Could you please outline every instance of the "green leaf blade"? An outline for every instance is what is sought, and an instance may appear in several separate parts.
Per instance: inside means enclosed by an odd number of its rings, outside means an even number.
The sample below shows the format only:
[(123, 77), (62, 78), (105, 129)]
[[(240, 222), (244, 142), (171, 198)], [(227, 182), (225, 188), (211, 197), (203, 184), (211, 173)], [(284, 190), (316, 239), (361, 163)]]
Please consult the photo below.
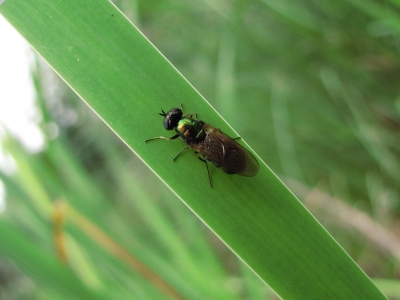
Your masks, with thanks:
[(24, 1), (20, 0), (7, 0), (0, 8), (1, 12), (10, 22), (67, 83), (197, 216), (201, 219), (261, 278), (266, 282), (284, 299), (386, 299), (377, 288), (266, 165), (258, 158), (261, 166), (259, 174), (251, 179), (235, 175), (230, 176), (211, 166), (211, 172), (214, 188), (209, 187), (205, 167), (194, 156), (187, 154), (172, 163), (172, 159), (185, 145), (181, 142), (159, 141), (145, 144), (144, 140), (155, 136), (172, 134), (164, 131), (161, 125), (162, 119), (157, 114), (161, 108), (167, 110), (182, 103), (187, 112), (198, 112), (200, 118), (234, 137), (236, 133), (222, 118), (180, 74), (109, 1), (60, 1), (56, 3), (45, 0)]

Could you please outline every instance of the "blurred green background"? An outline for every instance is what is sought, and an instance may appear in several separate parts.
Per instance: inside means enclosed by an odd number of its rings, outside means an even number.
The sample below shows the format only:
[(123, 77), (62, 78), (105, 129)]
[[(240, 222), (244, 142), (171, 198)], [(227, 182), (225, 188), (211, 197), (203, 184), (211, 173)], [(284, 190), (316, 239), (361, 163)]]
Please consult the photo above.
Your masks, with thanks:
[[(190, 1), (124, 1), (114, 2), (165, 56), (243, 137), (270, 167), (295, 193), (357, 263), (376, 283), (390, 299), (400, 299), (399, 277), (400, 245), (399, 233), (400, 151), (399, 133), (400, 125), (399, 69), (400, 13), (398, 1), (338, 1)], [(41, 115), (40, 125), (46, 139), (43, 151), (33, 154), (24, 149), (14, 137), (6, 136), (2, 141), (3, 150), (11, 154), (17, 166), (16, 173), (1, 172), (0, 177), (6, 189), (6, 211), (0, 215), (0, 299), (168, 299), (167, 295), (155, 287), (155, 279), (147, 279), (127, 265), (127, 260), (109, 251), (105, 237), (96, 237), (92, 227), (78, 219), (60, 224), (51, 220), (57, 205), (43, 214), (43, 199), (65, 201), (117, 244), (165, 279), (188, 299), (279, 299), (276, 295), (223, 245), (97, 117), (39, 58), (32, 73), (37, 95), (37, 105)], [(65, 272), (64, 277), (57, 278), (57, 272)], [(60, 248), (66, 250), (66, 258), (60, 252)], [(56, 243), (58, 235), (64, 243)]]

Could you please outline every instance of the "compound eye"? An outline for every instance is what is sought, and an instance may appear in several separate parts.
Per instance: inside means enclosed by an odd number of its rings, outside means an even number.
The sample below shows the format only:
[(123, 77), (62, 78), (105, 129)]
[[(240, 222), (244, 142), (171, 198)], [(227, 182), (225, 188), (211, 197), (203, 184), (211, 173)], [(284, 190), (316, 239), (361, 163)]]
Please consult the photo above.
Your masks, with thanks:
[(175, 128), (182, 117), (183, 114), (181, 109), (177, 108), (173, 108), (175, 109), (171, 109), (165, 116), (163, 124), (165, 129), (170, 130), (174, 129)]
[(169, 117), (170, 116), (166, 116), (163, 123), (165, 129), (170, 130), (171, 130), (175, 127), (171, 124), (171, 121)]

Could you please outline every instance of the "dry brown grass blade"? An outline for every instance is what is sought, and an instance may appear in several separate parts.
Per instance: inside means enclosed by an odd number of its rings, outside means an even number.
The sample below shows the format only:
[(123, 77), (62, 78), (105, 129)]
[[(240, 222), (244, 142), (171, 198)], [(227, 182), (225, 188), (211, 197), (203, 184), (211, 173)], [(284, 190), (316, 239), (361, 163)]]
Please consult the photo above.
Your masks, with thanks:
[(62, 234), (60, 235), (63, 219), (68, 221), (77, 227), (89, 237), (113, 255), (126, 263), (135, 271), (145, 278), (171, 299), (182, 300), (186, 300), (183, 296), (159, 276), (120, 245), (116, 242), (91, 221), (77, 211), (66, 202), (61, 200), (58, 200), (55, 205), (56, 206), (54, 218), (56, 247), (59, 257), (66, 258), (66, 256)]

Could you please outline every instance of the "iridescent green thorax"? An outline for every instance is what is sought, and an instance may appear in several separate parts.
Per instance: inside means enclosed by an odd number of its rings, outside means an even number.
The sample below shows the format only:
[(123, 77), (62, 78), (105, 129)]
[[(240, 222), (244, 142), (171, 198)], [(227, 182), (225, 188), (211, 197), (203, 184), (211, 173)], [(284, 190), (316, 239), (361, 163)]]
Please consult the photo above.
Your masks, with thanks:
[(189, 117), (183, 117), (178, 123), (177, 128), (176, 126), (176, 131), (186, 142), (190, 142), (194, 141), (198, 142), (203, 141), (206, 136), (206, 132), (203, 130), (204, 122), (202, 121), (193, 119)]

